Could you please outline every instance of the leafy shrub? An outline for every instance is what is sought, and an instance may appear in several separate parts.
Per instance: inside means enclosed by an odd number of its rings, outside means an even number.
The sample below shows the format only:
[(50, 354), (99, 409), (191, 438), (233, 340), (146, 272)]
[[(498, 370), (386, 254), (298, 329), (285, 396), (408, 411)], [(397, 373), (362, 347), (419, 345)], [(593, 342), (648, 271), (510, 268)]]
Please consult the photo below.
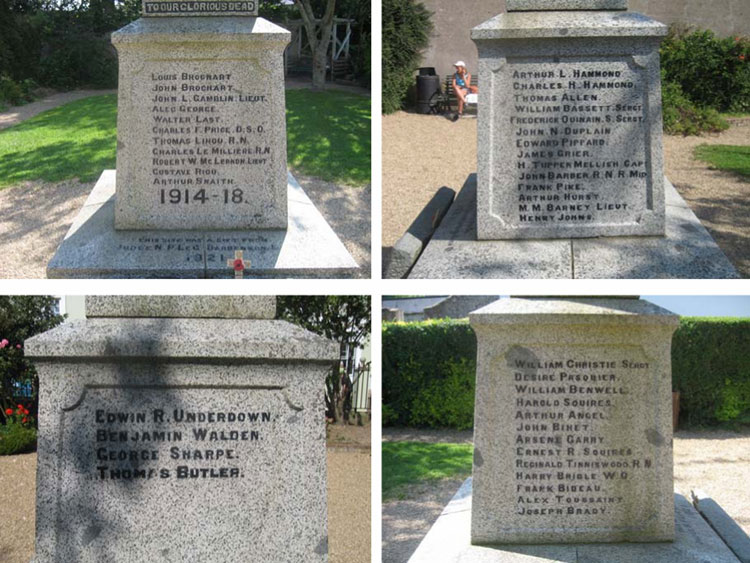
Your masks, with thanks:
[(14, 423), (10, 423), (5, 425), (0, 426), (0, 455), (11, 455), (30, 452), (36, 448), (37, 431), (33, 428), (27, 428), (22, 425)]
[(11, 105), (19, 105), (23, 100), (23, 91), (20, 85), (7, 75), (2, 75), (0, 78), (0, 101), (8, 103)]
[(696, 318), (684, 317), (674, 336), (672, 347), (673, 388), (681, 393), (681, 422), (688, 426), (699, 426), (730, 422), (737, 423), (750, 423), (750, 357), (747, 352), (750, 348), (750, 319), (716, 318)]
[(675, 82), (671, 82), (664, 80), (662, 84), (663, 114), (663, 126), (666, 133), (676, 135), (697, 135), (703, 132), (721, 132), (729, 127), (728, 122), (721, 117), (717, 111), (711, 108), (699, 108), (689, 99), (685, 96), (680, 85)]
[(471, 362), (466, 358), (462, 358), (457, 362), (453, 360), (447, 360), (442, 368), (446, 374), (443, 379), (434, 379), (428, 382), (426, 386), (413, 402), (410, 420), (411, 426), (446, 427), (460, 429), (471, 429), (473, 425), (475, 390), (475, 362)]
[(440, 427), (472, 428), (473, 423), (474, 382), (476, 367), (476, 339), (473, 331), (466, 320), (443, 319), (412, 323), (384, 323), (383, 328), (383, 425), (435, 426)]
[(661, 58), (665, 81), (678, 84), (687, 98), (700, 108), (712, 108), (718, 111), (745, 112), (750, 111), (750, 39), (743, 37), (717, 38), (711, 30), (693, 30), (673, 25), (661, 46)]
[(427, 46), (432, 26), (429, 13), (422, 3), (412, 0), (383, 0), (382, 7), (382, 110), (384, 114), (392, 113), (400, 109), (409, 88), (414, 81), (414, 72), (419, 64), (422, 50)]

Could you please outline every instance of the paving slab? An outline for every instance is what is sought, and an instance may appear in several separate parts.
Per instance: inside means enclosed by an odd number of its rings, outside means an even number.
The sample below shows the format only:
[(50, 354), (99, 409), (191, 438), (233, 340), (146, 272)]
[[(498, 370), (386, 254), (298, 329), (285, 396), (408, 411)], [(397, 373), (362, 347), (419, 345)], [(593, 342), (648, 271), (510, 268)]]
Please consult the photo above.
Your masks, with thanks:
[(344, 245), (292, 175), (288, 174), (288, 228), (284, 230), (195, 231), (181, 230), (114, 230), (115, 170), (105, 170), (101, 176), (47, 268), (48, 278), (175, 278), (234, 277), (234, 270), (227, 266), (227, 260), (234, 258), (235, 251), (242, 250), (244, 259), (250, 261), (250, 269), (245, 270), (244, 278), (300, 277), (350, 277), (359, 268)]
[(686, 499), (675, 493), (676, 538), (674, 542), (646, 543), (540, 545), (471, 546), (470, 541), (472, 490), (472, 479), (468, 478), (447, 506), (410, 559), (409, 563), (528, 563), (554, 562), (577, 563), (626, 563), (637, 562), (660, 563), (739, 563), (737, 558)]
[(541, 279), (556, 278), (579, 279), (612, 279), (665, 278), (688, 279), (739, 279), (737, 271), (671, 183), (665, 178), (666, 236), (605, 237), (581, 239), (478, 241), (476, 237), (476, 175), (472, 173), (410, 274), (410, 278), (461, 279), (474, 278), (507, 279)]

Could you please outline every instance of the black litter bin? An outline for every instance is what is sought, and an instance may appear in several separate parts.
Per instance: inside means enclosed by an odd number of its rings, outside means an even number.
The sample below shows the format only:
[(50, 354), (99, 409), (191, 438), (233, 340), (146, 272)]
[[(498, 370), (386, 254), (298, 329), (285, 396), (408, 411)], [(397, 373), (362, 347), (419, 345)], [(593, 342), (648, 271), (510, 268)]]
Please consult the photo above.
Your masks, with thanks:
[(417, 77), (417, 112), (421, 114), (429, 114), (433, 109), (436, 99), (440, 93), (440, 81), (439, 76), (432, 74), (421, 74), (421, 68), (420, 73)]

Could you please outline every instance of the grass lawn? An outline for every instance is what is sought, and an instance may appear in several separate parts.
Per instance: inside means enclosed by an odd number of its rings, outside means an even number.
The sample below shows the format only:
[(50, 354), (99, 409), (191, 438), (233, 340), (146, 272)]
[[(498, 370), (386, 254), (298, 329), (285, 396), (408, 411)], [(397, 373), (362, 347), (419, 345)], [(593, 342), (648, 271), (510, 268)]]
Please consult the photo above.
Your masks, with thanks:
[[(96, 180), (104, 169), (115, 167), (117, 102), (115, 95), (104, 95), (79, 100), (48, 111), (0, 132), (0, 188), (31, 180), (60, 181), (77, 177), (83, 182)], [(370, 99), (336, 91), (315, 92), (308, 90), (288, 90), (287, 96), (288, 165), (303, 174), (340, 184), (362, 186), (370, 181)]]
[(334, 90), (319, 92), (301, 89), (286, 91), (288, 150), (288, 165), (304, 174), (339, 184), (361, 186), (370, 182), (371, 156), (371, 102), (369, 98)]
[(750, 146), (716, 145), (701, 145), (695, 148), (695, 158), (709, 163), (713, 168), (734, 173), (750, 180)]
[(407, 442), (383, 442), (382, 447), (382, 493), (384, 501), (400, 497), (401, 489), (406, 486), (443, 478), (468, 476), (472, 470), (473, 445), (469, 444), (462, 444)]
[(104, 168), (114, 168), (116, 143), (116, 95), (103, 95), (75, 101), (42, 113), (17, 125), (0, 132), (0, 188), (30, 180), (60, 181), (77, 177), (84, 182), (96, 180)]

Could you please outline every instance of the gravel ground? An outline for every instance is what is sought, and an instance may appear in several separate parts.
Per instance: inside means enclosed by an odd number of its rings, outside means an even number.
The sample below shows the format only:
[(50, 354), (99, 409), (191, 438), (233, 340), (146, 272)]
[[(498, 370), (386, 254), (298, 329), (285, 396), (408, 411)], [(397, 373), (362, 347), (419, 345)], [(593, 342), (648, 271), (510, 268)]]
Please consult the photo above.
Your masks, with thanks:
[[(382, 242), (385, 255), (404, 233), (417, 215), (440, 187), (446, 186), (458, 192), (469, 174), (476, 171), (476, 119), (462, 119), (455, 123), (438, 116), (398, 112), (383, 118), (383, 219)], [(697, 137), (664, 136), (665, 170), (666, 174), (743, 277), (750, 277), (750, 248), (747, 237), (750, 230), (750, 204), (749, 183), (731, 174), (709, 169), (708, 164), (692, 159), (692, 149), (700, 143), (750, 145), (750, 118), (734, 120), (732, 127), (724, 133)]]
[(0, 245), (3, 249), (3, 259), (0, 263), (0, 278), (45, 278), (47, 265), (86, 199), (95, 183), (79, 183), (76, 179), (57, 183), (27, 182), (0, 191)]
[[(340, 449), (334, 446), (327, 449), (329, 552), (329, 563), (369, 563), (371, 559), (371, 457), (368, 450), (353, 451), (349, 448)], [(0, 555), (0, 563), (28, 563), (34, 552), (35, 501), (36, 466), (37, 457), (34, 453), (14, 456), (0, 456)], [(343, 436), (348, 444), (355, 444), (362, 448), (369, 445), (370, 426), (338, 429), (337, 436)]]
[[(750, 534), (750, 490), (747, 486), (750, 475), (750, 430), (740, 433), (717, 431), (688, 432), (680, 431), (675, 434), (674, 445), (674, 482), (676, 491), (689, 497), (690, 489), (701, 489), (716, 501), (746, 532)], [(382, 549), (383, 563), (402, 563), (407, 561), (450, 499), (455, 493), (464, 479), (448, 479), (414, 487), (406, 491), (406, 500), (391, 501), (383, 504), (383, 536)], [(383, 429), (383, 440), (393, 439), (435, 442), (444, 442), (456, 437), (466, 444), (466, 432), (452, 432), (443, 435), (439, 432), (410, 429)]]
[(355, 274), (356, 278), (371, 278), (371, 189), (370, 185), (363, 187), (344, 187), (296, 174), (295, 176), (307, 194), (341, 240), (360, 268)]
[[(0, 278), (44, 278), (47, 265), (95, 183), (80, 183), (76, 179), (57, 183), (27, 182), (0, 191), (0, 246), (3, 250), (3, 260), (0, 264)], [(339, 237), (360, 267), (355, 278), (371, 278), (371, 190), (369, 185), (364, 187), (346, 187), (295, 174), (303, 188)], [(14, 124), (55, 106), (88, 96), (111, 91), (77, 91), (51, 96), (41, 101), (11, 109), (8, 113), (0, 113), (0, 130), (3, 123)]]

